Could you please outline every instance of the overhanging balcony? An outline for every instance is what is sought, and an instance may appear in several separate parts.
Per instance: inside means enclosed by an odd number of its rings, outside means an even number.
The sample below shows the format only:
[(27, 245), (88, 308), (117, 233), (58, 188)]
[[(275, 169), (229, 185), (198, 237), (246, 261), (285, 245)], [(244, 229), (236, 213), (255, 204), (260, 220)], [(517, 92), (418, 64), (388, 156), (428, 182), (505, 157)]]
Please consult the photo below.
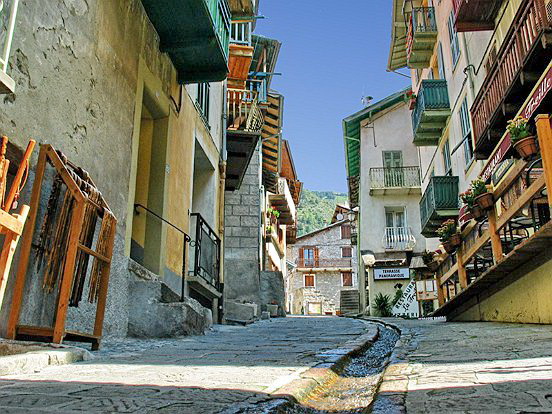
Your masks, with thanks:
[(438, 33), (435, 15), (435, 11), (433, 7), (419, 7), (413, 9), (410, 15), (406, 44), (407, 62), (409, 68), (420, 69), (429, 67), (431, 58), (436, 42)]
[(232, 14), (232, 16), (237, 17), (250, 17), (256, 15), (257, 9), (258, 0), (228, 0), (229, 4)]
[(493, 30), (495, 26), (495, 20), (499, 10), (504, 0), (453, 0), (453, 4), (455, 16), (455, 27), (457, 32), (483, 31), (488, 30)]
[(446, 124), (447, 120), (451, 113), (447, 85), (446, 80), (423, 80), (417, 95), (415, 108), (412, 114), (412, 121), (414, 136), (414, 144), (417, 146), (434, 146), (438, 145), (439, 140), (442, 135), (442, 131)]
[(507, 121), (515, 116), (552, 58), (552, 46), (550, 41), (552, 34), (551, 15), (547, 14), (544, 0), (523, 0), (498, 52), (494, 63), (490, 68), (475, 100), (471, 109), (476, 156), (481, 159), (485, 159), (490, 155), (505, 131)]
[(252, 21), (232, 21), (231, 28), (230, 38), (228, 87), (235, 89), (245, 89), (246, 81), (249, 75), (250, 68), (254, 53), (254, 49), (251, 45)]
[(228, 58), (230, 27), (230, 11), (227, 0), (142, 0), (145, 11), (159, 35), (160, 39), (160, 49), (164, 52), (168, 53), (178, 73), (179, 82), (183, 83), (223, 81), (228, 75)]
[(412, 166), (408, 167), (379, 167), (370, 169), (370, 195), (403, 194), (421, 194), (420, 169), (416, 166)]
[(449, 218), (457, 217), (459, 212), (459, 178), (456, 176), (433, 176), (430, 181), (420, 201), (421, 233), (426, 237), (436, 237), (436, 231), (443, 221)]
[(279, 178), (277, 188), (278, 194), (269, 195), (269, 204), (280, 212), (279, 220), (280, 224), (291, 225), (296, 224), (296, 207), (292, 196), (288, 186), (287, 179), (285, 178)]
[(382, 240), (382, 244), (383, 248), (387, 251), (412, 251), (416, 244), (416, 240), (410, 227), (386, 227), (384, 233)]

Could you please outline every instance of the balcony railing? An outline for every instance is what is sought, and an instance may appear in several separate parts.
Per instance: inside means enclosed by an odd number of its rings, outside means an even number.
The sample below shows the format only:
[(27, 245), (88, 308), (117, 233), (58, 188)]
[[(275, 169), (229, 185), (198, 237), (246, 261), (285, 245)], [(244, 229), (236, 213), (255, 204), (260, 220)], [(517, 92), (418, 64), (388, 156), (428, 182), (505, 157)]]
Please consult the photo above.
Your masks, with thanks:
[[(524, 275), (523, 268), (527, 269), (525, 273), (532, 271), (525, 266), (543, 253), (549, 251), (552, 240), (552, 224), (550, 220), (552, 201), (552, 196), (549, 187), (552, 183), (552, 175), (548, 169), (552, 164), (548, 151), (542, 151), (542, 159), (538, 158), (529, 163), (519, 159), (493, 191), (495, 202), (485, 221), (477, 224), (473, 223), (467, 225), (462, 234), (462, 243), (455, 252), (442, 261), (435, 274), (440, 308), (436, 311), (435, 315), (448, 315), (477, 296), (487, 297), (491, 286), (506, 286)], [(552, 126), (549, 116), (541, 116), (536, 119), (540, 145), (544, 147), (552, 135)]]
[(458, 32), (493, 30), (495, 26), (495, 21), (496, 15), (503, 1), (504, 0), (453, 0), (453, 8), (455, 15), (455, 27)]
[(412, 121), (414, 136), (414, 143), (419, 146), (428, 145), (437, 145), (438, 141), (441, 136), (443, 128), (450, 113), (450, 104), (446, 80), (431, 80), (427, 79), (422, 81), (416, 100), (416, 105), (412, 115)]
[(258, 105), (258, 97), (256, 92), (245, 89), (232, 89), (228, 88), (227, 93), (227, 105), (228, 127), (229, 130), (242, 130), (248, 132), (260, 132), (264, 123), (264, 117)]
[(191, 248), (189, 266), (189, 273), (200, 277), (208, 283), (218, 289), (219, 285), (219, 277), (221, 250), (221, 241), (215, 232), (208, 224), (202, 216), (198, 213), (193, 213), (191, 216), (191, 226), (192, 232), (190, 244)]
[(230, 42), (234, 44), (249, 46), (251, 46), (252, 30), (252, 23), (249, 21), (233, 21), (231, 24)]
[(427, 67), (432, 54), (433, 47), (435, 43), (437, 35), (437, 27), (435, 15), (435, 11), (433, 7), (419, 7), (413, 9), (409, 19), (406, 47), (408, 66), (412, 68), (420, 68)]
[(334, 269), (345, 268), (350, 268), (352, 265), (352, 258), (336, 258), (322, 259), (306, 258), (302, 258), (296, 260), (297, 267), (302, 268), (307, 268), (311, 269), (322, 268), (329, 269), (336, 268)]
[(227, 0), (207, 0), (207, 4), (212, 18), (215, 30), (217, 34), (226, 57), (228, 58), (230, 37), (231, 15), (229, 6)]
[[(422, 234), (431, 237), (436, 236), (433, 232), (440, 224), (439, 220), (453, 216), (458, 214), (459, 204), (459, 178), (456, 176), (435, 176), (432, 177), (420, 202), (420, 213), (422, 229)], [(435, 224), (431, 223), (432, 220), (438, 220)]]
[(248, 79), (246, 83), (246, 89), (256, 93), (259, 103), (266, 103), (268, 98), (267, 90), (267, 86), (266, 79)]
[(382, 240), (382, 244), (385, 250), (404, 251), (408, 251), (413, 250), (416, 244), (416, 240), (414, 236), (410, 227), (386, 227)]
[[(551, 29), (551, 22), (546, 12), (544, 0), (525, 0), (522, 4), (498, 53), (496, 61), (488, 73), (471, 109), (476, 149), (478, 153), (487, 131), (496, 123), (497, 119), (502, 119), (502, 104), (507, 97), (508, 92), (523, 70), (524, 63), (545, 30)], [(524, 99), (509, 99), (509, 106), (518, 104), (518, 108), (513, 108), (513, 113), (517, 112)], [(507, 119), (503, 119), (501, 124), (496, 126), (501, 135), (505, 128), (505, 123)], [(488, 143), (482, 155), (488, 155), (493, 148), (492, 143)], [(527, 78), (525, 87), (531, 89), (534, 81), (531, 85)], [(548, 62), (542, 62), (545, 66)]]
[(378, 167), (370, 169), (370, 189), (406, 188), (421, 187), (420, 176), (420, 170), (418, 166), (409, 166), (407, 167)]
[(270, 205), (278, 210), (280, 214), (279, 217), (279, 223), (287, 225), (296, 225), (297, 211), (296, 206), (290, 191), (286, 178), (280, 177), (277, 183), (277, 189), (278, 193), (269, 195), (269, 201)]

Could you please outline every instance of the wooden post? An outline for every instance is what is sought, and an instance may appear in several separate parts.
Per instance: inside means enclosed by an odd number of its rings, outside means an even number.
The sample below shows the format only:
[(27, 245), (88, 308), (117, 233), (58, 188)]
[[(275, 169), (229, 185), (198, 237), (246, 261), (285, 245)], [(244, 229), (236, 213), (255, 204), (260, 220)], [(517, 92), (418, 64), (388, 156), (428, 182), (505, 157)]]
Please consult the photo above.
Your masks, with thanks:
[(489, 232), (490, 236), (491, 243), (493, 256), (495, 264), (501, 261), (503, 257), (503, 253), (502, 244), (498, 227), (497, 229), (496, 208), (496, 204), (488, 213)]
[(75, 268), (76, 259), (78, 251), (80, 234), (83, 224), (86, 203), (84, 201), (76, 199), (76, 208), (75, 208), (71, 222), (69, 237), (67, 254), (63, 271), (60, 287), (58, 303), (54, 324), (53, 343), (61, 343), (64, 336), (66, 316), (70, 298)]
[(457, 252), (458, 275), (460, 286), (462, 290), (466, 289), (468, 286), (467, 272), (465, 267), (464, 258), (464, 252), (463, 245), (462, 245), (458, 247)]
[(552, 208), (552, 132), (550, 115), (540, 114), (536, 116), (536, 123), (538, 138), (543, 165), (546, 185), (548, 196), (548, 203)]
[(444, 292), (443, 291), (443, 287), (440, 282), (439, 278), (436, 278), (436, 283), (438, 299), (439, 307), (443, 306), (445, 302)]
[(21, 250), (14, 288), (10, 313), (6, 333), (7, 339), (15, 339), (16, 333), (16, 327), (19, 319), (24, 291), (26, 277), (32, 245), (32, 241), (38, 212), (42, 182), (44, 175), (46, 164), (46, 148), (41, 146), (32, 192), (30, 204), (31, 211), (28, 223), (26, 224), (23, 236)]

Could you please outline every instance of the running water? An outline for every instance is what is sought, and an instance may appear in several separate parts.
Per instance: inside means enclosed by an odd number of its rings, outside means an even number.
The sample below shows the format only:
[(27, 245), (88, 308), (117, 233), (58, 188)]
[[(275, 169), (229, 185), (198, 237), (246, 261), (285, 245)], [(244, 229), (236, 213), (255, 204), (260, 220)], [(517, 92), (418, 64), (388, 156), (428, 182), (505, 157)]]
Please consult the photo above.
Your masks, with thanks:
[(336, 381), (328, 384), (313, 395), (301, 405), (289, 403), (283, 400), (274, 400), (242, 412), (252, 414), (315, 414), (334, 413), (347, 414), (366, 413), (375, 395), (379, 381), (387, 362), (389, 356), (394, 348), (395, 344), (399, 338), (399, 334), (395, 330), (379, 325), (379, 338), (372, 346), (362, 353), (352, 358)]

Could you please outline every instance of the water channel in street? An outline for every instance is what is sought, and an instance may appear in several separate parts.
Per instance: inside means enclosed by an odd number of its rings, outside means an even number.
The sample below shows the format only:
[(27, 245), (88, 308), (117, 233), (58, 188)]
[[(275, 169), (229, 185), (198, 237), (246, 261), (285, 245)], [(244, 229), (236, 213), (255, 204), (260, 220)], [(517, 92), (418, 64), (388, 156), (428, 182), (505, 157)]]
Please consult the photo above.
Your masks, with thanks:
[(243, 412), (249, 414), (257, 413), (268, 414), (319, 414), (339, 412), (341, 414), (353, 414), (370, 412), (370, 406), (376, 393), (382, 373), (386, 366), (389, 357), (399, 337), (397, 330), (378, 324), (379, 336), (374, 344), (361, 353), (353, 357), (340, 374), (336, 380), (317, 390), (302, 404), (293, 404), (280, 400), (274, 400)]

